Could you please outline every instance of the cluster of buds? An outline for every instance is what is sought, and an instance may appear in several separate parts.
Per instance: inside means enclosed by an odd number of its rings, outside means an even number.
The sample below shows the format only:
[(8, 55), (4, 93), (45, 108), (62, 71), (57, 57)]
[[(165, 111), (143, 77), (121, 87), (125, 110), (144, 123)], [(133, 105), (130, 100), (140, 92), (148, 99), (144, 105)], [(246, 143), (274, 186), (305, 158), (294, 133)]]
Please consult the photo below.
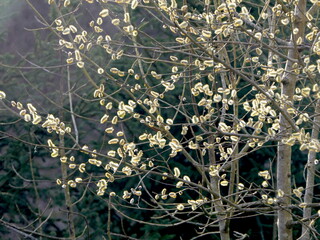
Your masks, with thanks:
[(20, 111), (19, 114), (22, 118), (23, 117), (26, 122), (28, 122), (32, 121), (32, 124), (36, 125), (40, 123), (42, 120), (41, 116), (37, 114), (37, 109), (30, 103), (27, 104), (27, 108), (24, 108), (23, 104), (19, 102), (12, 101), (11, 103), (13, 107), (15, 107)]
[(209, 168), (209, 175), (214, 177), (219, 176), (220, 166), (221, 165), (215, 165), (217, 166), (211, 165)]
[[(38, 114), (37, 110), (31, 103), (27, 103), (27, 108), (24, 107), (22, 103), (13, 101), (11, 101), (12, 106), (18, 109), (19, 111), (19, 115), (27, 122), (32, 122), (32, 124), (36, 125), (41, 123), (42, 121), (42, 117)], [(48, 114), (45, 121), (42, 123), (41, 127), (46, 129), (48, 133), (52, 133), (54, 130), (57, 134), (61, 135), (65, 135), (65, 133), (71, 133), (71, 128), (66, 126), (64, 122), (61, 122), (59, 118), (54, 117), (52, 114)], [(1, 94), (4, 96), (6, 95)]]
[(55, 117), (51, 114), (48, 114), (48, 115), (45, 121), (42, 125), (43, 128), (46, 128), (49, 133), (53, 132), (54, 130), (57, 134), (62, 135), (63, 135), (66, 133), (71, 133), (71, 129), (70, 127), (66, 127), (65, 123), (60, 121), (60, 119)]
[(58, 157), (59, 155), (59, 148), (53, 143), (51, 139), (50, 138), (47, 142), (50, 149), (52, 151), (51, 156), (52, 157)]
[(177, 139), (173, 139), (169, 142), (169, 146), (170, 146), (172, 150), (170, 154), (170, 157), (172, 157), (176, 156), (178, 152), (182, 151), (183, 148), (179, 141)]
[(191, 209), (194, 210), (195, 210), (200, 206), (206, 203), (208, 200), (207, 198), (203, 198), (205, 199), (190, 200), (188, 200), (188, 204), (191, 205)]
[(162, 150), (166, 144), (166, 140), (163, 136), (161, 132), (162, 131), (158, 131), (155, 135), (152, 136), (150, 133), (149, 135), (145, 133), (140, 136), (139, 138), (140, 140), (144, 140), (144, 139), (148, 138), (150, 145), (150, 147), (156, 146), (158, 145)]
[(263, 177), (265, 179), (262, 183), (263, 188), (264, 187), (268, 187), (269, 183), (268, 185), (268, 180), (272, 179), (271, 178), (271, 176), (268, 170), (263, 170), (265, 171), (260, 171), (258, 174), (258, 176)]

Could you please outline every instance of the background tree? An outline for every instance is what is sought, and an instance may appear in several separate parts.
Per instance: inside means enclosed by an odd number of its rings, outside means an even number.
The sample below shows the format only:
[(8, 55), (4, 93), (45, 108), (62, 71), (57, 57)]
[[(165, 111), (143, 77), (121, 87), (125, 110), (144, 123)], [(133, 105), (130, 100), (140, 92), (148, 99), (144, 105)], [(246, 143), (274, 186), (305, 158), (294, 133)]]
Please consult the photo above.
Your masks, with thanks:
[[(25, 66), (13, 67), (31, 91), (27, 96), (15, 97), (17, 88), (4, 85), (0, 94), (3, 104), (3, 157), (14, 151), (7, 148), (9, 137), (29, 154), (30, 179), (22, 177), (13, 165), (7, 173), (18, 177), (20, 184), (31, 181), (36, 197), (44, 191), (40, 179), (35, 178), (32, 162), (51, 152), (50, 167), (60, 165), (57, 183), (62, 189), (66, 216), (53, 218), (37, 205), (31, 206), (38, 209), (34, 216), (35, 220), (29, 219), (19, 222), (6, 214), (1, 222), (3, 226), (29, 237), (43, 236), (47, 238), (67, 237), (71, 239), (82, 238), (192, 239), (212, 237), (218, 239), (318, 239), (319, 203), (317, 197), (318, 183), (317, 154), (320, 150), (319, 131), (320, 94), (317, 77), (320, 72), (320, 42), (318, 25), (318, 1), (210, 1), (193, 1), (189, 3), (182, 1), (149, 0), (83, 1), (48, 1), (51, 10), (46, 16), (37, 10), (37, 5), (25, 0), (34, 12), (40, 26), (33, 30), (36, 34), (40, 29), (49, 35), (41, 48), (50, 53), (42, 60), (23, 58)], [(26, 138), (11, 129), (17, 125), (7, 124), (22, 119), (26, 122), (24, 131)], [(32, 77), (31, 70), (45, 75), (44, 82)], [(47, 208), (54, 209), (55, 204), (48, 204)], [(53, 224), (59, 231), (52, 230)], [(37, 169), (42, 170), (38, 162)]]

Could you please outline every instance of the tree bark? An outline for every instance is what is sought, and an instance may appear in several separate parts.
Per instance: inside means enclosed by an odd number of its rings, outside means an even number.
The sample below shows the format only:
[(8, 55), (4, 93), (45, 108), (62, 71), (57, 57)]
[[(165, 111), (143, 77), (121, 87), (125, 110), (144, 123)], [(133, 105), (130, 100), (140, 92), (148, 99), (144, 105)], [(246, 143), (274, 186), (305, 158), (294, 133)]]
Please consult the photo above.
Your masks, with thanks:
[[(219, 199), (215, 199), (214, 204), (215, 211), (217, 212), (218, 226), (219, 224), (220, 239), (223, 240), (230, 240), (230, 233), (229, 222), (227, 221), (228, 217), (226, 213), (225, 214), (225, 209), (222, 202), (221, 198)], [(217, 176), (210, 176), (210, 182), (212, 191), (219, 193), (221, 193), (220, 188), (219, 181), (219, 177)], [(210, 148), (208, 153), (209, 153), (210, 164), (215, 166), (216, 162), (215, 157), (215, 152), (214, 148)], [(212, 136), (210, 137), (209, 138), (209, 144), (212, 144), (214, 141), (214, 137)]]
[[(292, 216), (291, 211), (288, 207), (291, 202), (290, 197), (292, 193), (291, 184), (291, 155), (292, 153), (291, 146), (278, 142), (277, 161), (277, 190), (284, 193), (283, 197), (279, 197), (279, 203), (281, 207), (278, 211), (278, 218), (277, 222), (278, 228), (278, 240), (292, 240), (292, 227), (291, 229)], [(303, 40), (306, 22), (305, 16), (306, 10), (306, 0), (300, 0), (296, 6), (294, 12), (294, 21), (292, 27), (299, 30), (297, 35), (292, 33), (290, 44), (291, 43), (292, 48), (288, 52), (288, 59), (299, 60), (299, 53), (296, 47), (297, 40), (301, 37)], [(288, 108), (292, 102), (297, 79), (297, 76), (294, 72), (294, 62), (287, 60), (283, 77), (282, 75), (281, 94), (283, 96), (287, 96), (287, 104), (284, 104), (284, 111)], [(285, 137), (291, 136), (292, 128), (282, 114), (280, 114), (280, 133)]]
[[(307, 173), (306, 186), (304, 198), (304, 203), (308, 204), (312, 203), (312, 202), (314, 195), (314, 188), (315, 170), (315, 166), (316, 152), (313, 151), (309, 151), (308, 157), (307, 168), (306, 166)], [(318, 139), (319, 135), (320, 115), (320, 100), (317, 100), (316, 108), (315, 111), (315, 115), (313, 123), (313, 127), (311, 137), (313, 139)], [(311, 220), (309, 220), (305, 222), (305, 223), (302, 227), (302, 233), (300, 238), (298, 239), (303, 240), (309, 240), (310, 238), (310, 229), (309, 227)], [(310, 219), (311, 215), (312, 209), (311, 207), (307, 207), (303, 209), (303, 218), (306, 219)]]

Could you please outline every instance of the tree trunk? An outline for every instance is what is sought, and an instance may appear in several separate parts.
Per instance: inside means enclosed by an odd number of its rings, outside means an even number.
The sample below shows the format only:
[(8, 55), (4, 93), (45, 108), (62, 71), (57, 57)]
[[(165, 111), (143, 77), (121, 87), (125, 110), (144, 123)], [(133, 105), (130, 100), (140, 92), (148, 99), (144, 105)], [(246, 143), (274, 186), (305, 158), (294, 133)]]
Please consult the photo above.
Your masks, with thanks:
[[(313, 203), (312, 202), (314, 195), (314, 190), (315, 168), (315, 164), (314, 162), (316, 158), (316, 152), (312, 151), (309, 151), (308, 157), (307, 168), (306, 166), (307, 173), (306, 186), (304, 199), (304, 203), (307, 204)], [(320, 115), (320, 100), (317, 100), (317, 102), (315, 111), (316, 117), (315, 115), (314, 120), (313, 127), (311, 137), (313, 139), (318, 139), (319, 133)], [(307, 220), (303, 226), (302, 227), (302, 233), (300, 238), (298, 239), (303, 240), (309, 240), (310, 238), (310, 232), (309, 227), (311, 220)], [(307, 206), (307, 207), (303, 209), (303, 218), (306, 219), (310, 219), (311, 215), (312, 208)]]
[[(222, 202), (221, 198), (219, 199), (215, 199), (214, 204), (215, 211), (217, 212), (217, 216), (219, 227), (220, 235), (220, 239), (223, 240), (230, 240), (230, 231), (228, 219), (228, 215), (225, 213), (225, 209)], [(217, 176), (210, 176), (210, 182), (212, 191), (219, 193), (221, 193), (220, 188), (219, 181), (219, 177)], [(210, 148), (212, 149), (209, 149), (209, 156), (211, 166), (216, 164), (215, 156), (215, 152), (214, 148)], [(209, 137), (209, 144), (211, 144), (214, 142), (214, 138), (212, 137), (213, 136)]]
[[(277, 187), (278, 193), (283, 192), (284, 196), (279, 198), (279, 203), (281, 207), (278, 211), (278, 219), (277, 223), (278, 227), (278, 240), (292, 240), (292, 230), (291, 226), (292, 218), (291, 210), (287, 207), (291, 204), (290, 195), (292, 194), (291, 183), (291, 146), (279, 142), (278, 146), (277, 167)], [(306, 0), (300, 0), (296, 6), (294, 12), (294, 16), (293, 29), (299, 29), (298, 34), (292, 34), (290, 44), (291, 48), (288, 52), (288, 58), (286, 63), (284, 75), (282, 76), (281, 95), (287, 97), (288, 104), (284, 104), (284, 111), (288, 108), (292, 102), (297, 79), (295, 72), (294, 62), (288, 59), (298, 60), (299, 58), (299, 53), (296, 47), (297, 41), (300, 37), (303, 39), (305, 30), (306, 21), (305, 17), (306, 9)], [(291, 135), (292, 131), (292, 127), (281, 113), (280, 116), (280, 132), (282, 136), (287, 137)]]

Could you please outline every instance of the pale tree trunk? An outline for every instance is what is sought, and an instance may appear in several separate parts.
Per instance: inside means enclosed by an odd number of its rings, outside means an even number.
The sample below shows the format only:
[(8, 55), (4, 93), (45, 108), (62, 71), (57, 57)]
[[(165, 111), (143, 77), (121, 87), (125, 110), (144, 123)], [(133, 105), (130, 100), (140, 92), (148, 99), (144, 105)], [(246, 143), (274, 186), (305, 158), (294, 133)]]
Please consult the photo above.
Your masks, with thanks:
[[(278, 211), (278, 218), (277, 222), (278, 228), (278, 240), (292, 240), (292, 230), (290, 224), (292, 221), (291, 211), (286, 208), (290, 203), (290, 198), (286, 196), (291, 195), (291, 166), (290, 168), (291, 160), (291, 147), (287, 145), (284, 145), (280, 143), (278, 147), (277, 170), (277, 187), (278, 191), (283, 191), (285, 195), (282, 199), (280, 204), (282, 208)], [(291, 131), (288, 128), (286, 131), (287, 132)], [(283, 120), (283, 118), (280, 118), (280, 121)]]
[[(230, 234), (229, 223), (227, 220), (228, 215), (225, 213), (226, 209), (224, 207), (221, 198), (219, 199), (215, 199), (214, 204), (215, 211), (217, 212), (218, 226), (219, 224), (220, 239), (223, 240), (230, 240)], [(210, 180), (211, 188), (213, 192), (220, 193), (219, 177), (217, 176), (210, 176)], [(215, 165), (216, 163), (215, 156), (215, 152), (214, 148), (210, 148), (208, 153), (209, 153), (210, 164)], [(214, 137), (212, 136), (210, 137), (209, 138), (209, 144), (215, 143), (214, 142)]]
[[(291, 160), (292, 154), (291, 146), (279, 142), (277, 156), (277, 190), (284, 193), (283, 197), (279, 199), (280, 208), (278, 211), (277, 227), (278, 225), (278, 240), (292, 240), (292, 227), (291, 229), (292, 217), (291, 210), (287, 207), (291, 204), (290, 195), (292, 194), (291, 183)], [(299, 33), (291, 36), (290, 46), (293, 47), (288, 52), (288, 59), (298, 60), (299, 53), (296, 47), (296, 43), (299, 38), (304, 36), (306, 22), (305, 18), (306, 8), (306, 0), (300, 0), (296, 6), (294, 12), (294, 16), (293, 29), (298, 28)], [(297, 80), (297, 76), (294, 72), (294, 62), (287, 60), (285, 68), (285, 72), (282, 78), (282, 85), (281, 94), (287, 96), (287, 100), (292, 104), (292, 101)], [(280, 114), (280, 133), (284, 136), (289, 136), (292, 132), (292, 128), (282, 114)], [(289, 105), (284, 105), (284, 111), (288, 106)]]
[[(230, 231), (228, 218), (228, 214), (224, 212), (226, 211), (226, 210), (221, 199), (222, 198), (218, 199), (215, 199), (214, 204), (215, 211), (218, 213), (217, 216), (219, 226), (220, 238), (222, 240), (230, 240)], [(218, 176), (210, 176), (210, 181), (211, 187), (213, 191), (218, 193), (221, 194), (220, 187), (220, 180)], [(211, 166), (216, 164), (215, 154), (215, 152), (214, 148), (210, 148), (208, 153)], [(228, 58), (228, 55), (225, 48), (222, 48), (219, 57), (225, 61), (229, 64), (230, 64), (230, 62)], [(224, 73), (221, 74), (222, 82), (222, 87), (227, 89), (226, 82), (227, 75)], [(223, 104), (220, 122), (224, 122), (225, 114), (225, 104)], [(209, 140), (209, 144), (214, 144), (215, 140), (213, 136), (210, 136), (208, 140)], [(220, 1), (216, 0), (214, 0), (214, 5), (216, 8), (220, 5)], [(217, 38), (220, 40), (223, 40), (221, 39)], [(225, 98), (225, 94), (223, 97)]]
[[(316, 158), (316, 152), (312, 151), (309, 151), (308, 157), (307, 168), (306, 166), (307, 173), (306, 186), (304, 199), (304, 203), (307, 204), (313, 203), (312, 202), (314, 195), (314, 190), (315, 168), (315, 164), (314, 162)], [(311, 220), (310, 220), (312, 208), (307, 206), (307, 207), (303, 209), (303, 218), (306, 219), (305, 223), (306, 224), (302, 226), (302, 232), (301, 236), (298, 240), (307, 240), (311, 239), (310, 236), (310, 232), (309, 227), (311, 223)], [(317, 100), (316, 108), (315, 111), (315, 115), (313, 123), (313, 127), (311, 137), (313, 139), (318, 139), (319, 134), (320, 116), (320, 100)]]
[[(67, 219), (69, 231), (69, 239), (74, 240), (76, 239), (76, 234), (74, 221), (73, 206), (71, 198), (70, 189), (70, 187), (68, 183), (67, 185), (68, 173), (68, 167), (67, 163), (65, 163), (61, 162), (61, 170), (63, 182), (65, 185), (64, 191), (65, 199), (65, 204), (67, 209), (68, 215)], [(59, 117), (62, 121), (64, 114), (63, 110), (62, 112), (63, 101), (64, 83), (62, 78), (60, 81), (60, 97), (61, 95), (60, 102), (61, 109), (59, 112)], [(61, 157), (66, 155), (65, 150), (65, 146), (64, 135), (59, 135), (59, 153)], [(69, 68), (67, 68), (67, 79), (69, 83), (70, 81), (70, 75)]]
[[(67, 163), (61, 163), (61, 167), (62, 177), (64, 184), (66, 184), (66, 186), (64, 189), (65, 200), (65, 204), (67, 209), (68, 215), (67, 219), (70, 237), (69, 235), (69, 239), (74, 240), (76, 239), (75, 227), (73, 217), (73, 210), (71, 197), (70, 192), (70, 188), (68, 184), (66, 183), (67, 181), (68, 175), (67, 170), (68, 168)], [(60, 142), (59, 141), (60, 153), (61, 156), (65, 156), (64, 145), (64, 136), (61, 136), (60, 134), (59, 138)]]

